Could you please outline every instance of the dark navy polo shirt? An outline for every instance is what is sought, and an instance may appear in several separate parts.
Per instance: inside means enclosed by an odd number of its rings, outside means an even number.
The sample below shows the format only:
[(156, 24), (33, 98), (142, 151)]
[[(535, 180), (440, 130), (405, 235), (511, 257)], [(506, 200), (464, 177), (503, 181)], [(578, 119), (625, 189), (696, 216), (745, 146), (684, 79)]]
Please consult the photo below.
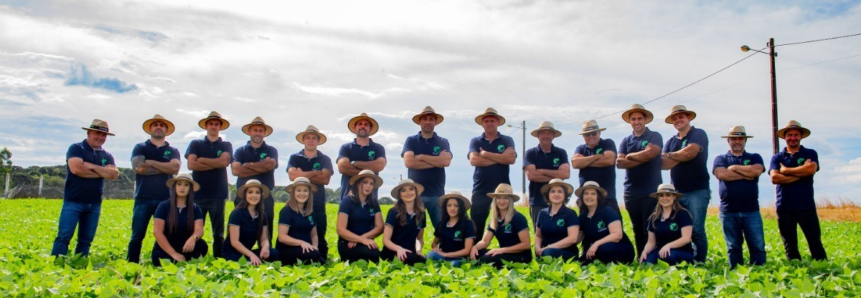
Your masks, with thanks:
[[(236, 149), (232, 160), (241, 164), (253, 162), (261, 162), (267, 157), (275, 160), (276, 164), (275, 168), (278, 169), (278, 150), (274, 147), (268, 145), (264, 141), (259, 148), (254, 148), (248, 141), (247, 144)], [(271, 190), (273, 190), (275, 186), (274, 170), (245, 178), (237, 177), (236, 187), (244, 185), (249, 179), (257, 179)], [(270, 195), (268, 199), (272, 199), (272, 191)]]
[[(758, 189), (759, 176), (751, 180), (742, 179), (728, 182), (719, 179), (720, 212), (728, 213), (749, 212), (754, 212), (759, 211), (758, 196)], [(713, 170), (720, 168), (727, 168), (733, 165), (753, 165), (757, 164), (765, 166), (762, 158), (759, 154), (753, 153), (745, 152), (740, 156), (735, 156), (729, 150), (726, 154), (716, 156), (713, 165)]]
[[(304, 215), (300, 212), (295, 211), (288, 206), (284, 206), (280, 211), (278, 224), (287, 226), (289, 227), (287, 235), (295, 239), (301, 240), (311, 244), (312, 242), (312, 237), (311, 232), (317, 226), (313, 218), (313, 214)], [(276, 246), (286, 248), (288, 245), (278, 242)]]
[(678, 134), (668, 139), (664, 148), (664, 152), (675, 152), (687, 147), (689, 144), (698, 144), (701, 148), (695, 158), (686, 162), (680, 162), (670, 170), (671, 181), (679, 192), (689, 192), (698, 190), (709, 189), (709, 176), (707, 167), (708, 145), (708, 138), (705, 131), (692, 126), (687, 135), (683, 138), (679, 139)]
[(497, 230), (495, 230), (488, 225), (487, 230), (493, 233), (497, 240), (500, 248), (508, 247), (516, 245), (520, 243), (519, 231), (528, 230), (528, 224), (526, 218), (519, 212), (515, 211), (511, 220), (508, 224), (504, 224), (504, 217), (500, 218), (497, 224)]
[[(624, 184), (624, 193), (634, 195), (652, 194), (662, 182), (662, 161), (659, 153), (650, 161), (631, 168), (626, 169), (626, 174)], [(641, 136), (630, 135), (624, 138), (619, 146), (619, 154), (630, 154), (646, 150), (650, 144), (663, 148), (663, 143), (661, 135), (646, 128), (645, 132)]]
[[(615, 185), (616, 177), (615, 159), (613, 165), (601, 168), (593, 167), (588, 167), (579, 170), (579, 182), (581, 187), (586, 181), (594, 181), (607, 191), (607, 199), (611, 201), (616, 201), (616, 189)], [(595, 148), (590, 148), (585, 144), (579, 145), (576, 149), (575, 154), (580, 154), (586, 157), (604, 154), (604, 152), (610, 151), (616, 153), (616, 145), (614, 141), (610, 139), (601, 139)]]
[[(252, 218), (252, 216), (247, 208), (242, 208), (240, 209), (234, 209), (229, 216), (228, 223), (228, 227), (233, 226), (239, 227), (239, 242), (250, 251), (259, 240), (258, 236), (260, 232), (259, 225), (265, 214), (258, 214), (257, 218)], [(232, 246), (230, 240), (230, 233), (229, 228), (225, 238), (222, 251), (224, 255), (231, 254), (240, 254), (237, 249)], [(265, 221), (262, 226), (268, 226)]]
[[(550, 206), (539, 211), (536, 222), (536, 226), (541, 232), (543, 238), (542, 241), (542, 246), (545, 247), (561, 240), (568, 236), (568, 228), (574, 226), (580, 226), (579, 219), (575, 211), (563, 205), (556, 214), (552, 216), (550, 214)], [(563, 249), (577, 253), (577, 244), (573, 244), (568, 247)]]
[(88, 162), (99, 166), (116, 165), (112, 155), (103, 149), (94, 149), (85, 141), (72, 144), (68, 149), (66, 155), (66, 171), (67, 169), (64, 191), (64, 200), (85, 204), (98, 204), (102, 202), (102, 198), (104, 182), (104, 178), (84, 178), (77, 176), (72, 173), (68, 164), (68, 159), (73, 158), (81, 158), (84, 162)]
[[(416, 156), (423, 155), (439, 156), (444, 151), (451, 153), (450, 145), (447, 139), (440, 137), (435, 133), (430, 139), (425, 139), (420, 132), (416, 135), (407, 137), (403, 147), (402, 156), (407, 152), (412, 151)], [(421, 170), (408, 169), (408, 177), (424, 187), (424, 192), (420, 195), (439, 197), (445, 193), (444, 189), (446, 180), (445, 168), (436, 167)]]
[(411, 251), (415, 251), (416, 241), (420, 231), (426, 227), (426, 218), (419, 223), (417, 223), (416, 214), (407, 214), (407, 221), (406, 225), (401, 225), (397, 217), (398, 213), (395, 208), (389, 209), (386, 217), (385, 224), (392, 227), (391, 241), (395, 244)]
[[(386, 156), (384, 147), (370, 139), (368, 146), (361, 146), (355, 140), (352, 142), (346, 143), (341, 146), (336, 162), (342, 158), (347, 158), (349, 162), (356, 161), (373, 161), (379, 158), (385, 158)], [(341, 177), (341, 192), (340, 197), (342, 198), (346, 197), (350, 189), (349, 179), (353, 176), (343, 175)]]
[[(621, 225), (621, 216), (616, 210), (609, 206), (604, 206), (597, 209), (591, 218), (588, 215), (588, 210), (583, 210), (579, 216), (580, 224), (580, 232), (584, 234), (583, 243), (583, 249), (586, 250), (595, 242), (604, 238), (610, 234), (609, 225), (614, 222), (619, 221)], [(619, 241), (626, 241), (627, 237), (623, 232), (623, 240)]]
[[(368, 204), (371, 202), (367, 202), (363, 205), (360, 203), (353, 202), (352, 198), (348, 196), (341, 199), (338, 214), (342, 213), (348, 216), (346, 229), (349, 231), (360, 236), (372, 230), (375, 226), (375, 215), (381, 211), (377, 204)], [(345, 239), (338, 237), (342, 240), (346, 240)]]
[[(287, 168), (297, 168), (303, 171), (316, 171), (325, 169), (334, 174), (332, 162), (329, 157), (318, 150), (315, 156), (310, 158), (304, 155), (304, 148), (297, 153), (290, 155)], [(313, 184), (317, 187), (317, 191), (313, 194), (314, 202), (314, 210), (325, 210), (326, 198), (325, 185), (319, 184)]]
[[(775, 207), (779, 210), (796, 210), (815, 209), (813, 181), (813, 176), (804, 177), (793, 183), (785, 184), (778, 184), (776, 188), (777, 199)], [(809, 160), (817, 163), (817, 173), (820, 168), (817, 152), (812, 149), (808, 149), (801, 145), (799, 151), (793, 154), (789, 154), (785, 149), (772, 157), (769, 172), (773, 170), (779, 171), (781, 164), (787, 167), (792, 168), (803, 165), (805, 161)]]
[[(225, 200), (228, 196), (227, 168), (222, 168), (203, 171), (192, 171), (192, 176), (195, 182), (200, 183), (200, 190), (195, 192), (195, 199), (204, 199)], [(215, 159), (220, 157), (222, 153), (228, 153), (229, 155), (233, 153), (233, 148), (231, 142), (223, 141), (220, 137), (214, 142), (210, 142), (204, 135), (204, 139), (192, 140), (185, 154), (186, 160), (191, 153), (195, 155), (199, 158), (208, 158)]]
[[(499, 184), (504, 183), (510, 184), (509, 173), (509, 165), (497, 164), (486, 167), (475, 167), (473, 178), (473, 193), (479, 193), (484, 194), (493, 192)], [(504, 152), (508, 148), (515, 148), (514, 142), (512, 138), (499, 133), (497, 138), (492, 141), (486, 140), (484, 132), (479, 136), (471, 139), (467, 156), (469, 159), (469, 153), (475, 152), (480, 154), (480, 149), (493, 153), (499, 154)]]
[(440, 239), (440, 249), (444, 252), (454, 252), (459, 251), (465, 248), (465, 240), (469, 238), (476, 239), (476, 233), (474, 223), (470, 220), (459, 219), (455, 226), (449, 227), (447, 222), (440, 221), (434, 231), (434, 236)]
[[(529, 149), (525, 152), (523, 162), (523, 169), (530, 165), (535, 165), (536, 169), (547, 169), (554, 170), (558, 169), (561, 165), (569, 163), (566, 150), (556, 147), (551, 144), (550, 152), (545, 152), (538, 146)], [(544, 207), (548, 206), (543, 197), (540, 191), (543, 186), (549, 184), (546, 182), (539, 182), (529, 181), (529, 191), (530, 205), (536, 207)]]
[[(655, 234), (656, 243), (655, 250), (659, 250), (667, 244), (676, 240), (682, 237), (681, 228), (693, 225), (691, 214), (686, 210), (679, 210), (672, 213), (668, 219), (661, 221), (661, 214), (650, 216), (648, 223), (648, 231)], [(678, 249), (693, 253), (693, 249), (691, 243), (688, 243)], [(657, 219), (653, 220), (656, 215)]]
[[(178, 208), (177, 221), (176, 229), (172, 232), (170, 230), (170, 224), (167, 222), (168, 220), (171, 204), (169, 200), (159, 203), (153, 216), (155, 219), (159, 219), (165, 221), (163, 233), (172, 247), (179, 252), (185, 243), (193, 234), (194, 229), (192, 226), (189, 230), (188, 223), (188, 215), (190, 211), (188, 205), (184, 208)], [(193, 208), (195, 222), (204, 220), (200, 207), (194, 203)], [(163, 251), (156, 241), (154, 244), (154, 250)]]
[[(136, 174), (135, 179), (135, 193), (134, 198), (138, 199), (165, 200), (170, 198), (170, 189), (166, 187), (166, 181), (172, 178), (174, 175), (161, 173), (156, 175), (142, 175)], [(133, 159), (136, 156), (143, 156), (147, 160), (153, 160), (164, 163), (174, 160), (180, 160), (180, 155), (179, 151), (167, 142), (162, 146), (158, 147), (151, 142), (151, 139), (135, 145), (131, 155)]]

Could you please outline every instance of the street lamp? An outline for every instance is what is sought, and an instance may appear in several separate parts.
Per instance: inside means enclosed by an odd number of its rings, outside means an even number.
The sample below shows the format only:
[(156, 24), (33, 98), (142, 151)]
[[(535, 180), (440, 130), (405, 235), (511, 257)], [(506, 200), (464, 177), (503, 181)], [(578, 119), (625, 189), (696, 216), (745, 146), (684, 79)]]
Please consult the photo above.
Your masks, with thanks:
[(770, 39), (766, 46), (771, 50), (767, 53), (756, 49), (752, 49), (746, 45), (741, 46), (741, 51), (745, 52), (752, 51), (769, 55), (770, 57), (771, 84), (772, 106), (772, 131), (773, 149), (773, 153), (777, 155), (779, 146), (777, 134), (777, 123), (778, 119), (777, 100), (776, 77), (775, 64), (775, 58), (777, 54), (774, 50), (775, 46), (773, 37)]

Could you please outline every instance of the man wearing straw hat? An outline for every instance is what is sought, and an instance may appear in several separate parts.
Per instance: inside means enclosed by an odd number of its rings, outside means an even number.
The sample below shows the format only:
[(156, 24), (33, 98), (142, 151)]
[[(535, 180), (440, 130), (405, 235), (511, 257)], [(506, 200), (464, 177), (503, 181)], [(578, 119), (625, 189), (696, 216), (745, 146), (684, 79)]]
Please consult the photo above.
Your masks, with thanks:
[(379, 129), (378, 122), (365, 113), (363, 113), (358, 116), (352, 118), (348, 123), (348, 129), (357, 136), (354, 141), (343, 144), (340, 149), (336, 161), (339, 172), (342, 174), (340, 188), (341, 189), (340, 196), (342, 198), (346, 196), (350, 188), (349, 179), (363, 170), (370, 170), (377, 174), (385, 168), (387, 162), (385, 154), (385, 148), (381, 145), (375, 142), (369, 137), (376, 133)]
[(58, 221), (58, 233), (53, 244), (51, 256), (67, 255), (69, 243), (75, 233), (75, 229), (78, 229), (75, 253), (84, 256), (88, 256), (91, 244), (96, 232), (101, 211), (102, 193), (105, 179), (114, 180), (118, 178), (118, 172), (112, 155), (102, 148), (108, 135), (115, 136), (109, 130), (107, 122), (99, 119), (94, 119), (89, 127), (82, 127), (87, 133), (87, 138), (81, 142), (72, 144), (68, 149), (66, 155), (67, 162), (63, 204)]
[(509, 167), (516, 162), (515, 146), (513, 139), (498, 132), (498, 126), (505, 124), (505, 118), (500, 115), (492, 108), (487, 108), (484, 113), (475, 117), (475, 122), (483, 127), (484, 131), (480, 136), (475, 137), (470, 141), (468, 157), (471, 165), (475, 167), (473, 178), (473, 191), (471, 199), (473, 207), (469, 212), (478, 229), (484, 229), (490, 210), (492, 199), (487, 194), (493, 192), (499, 184), (510, 184)]
[(778, 221), (778, 227), (784, 244), (786, 257), (790, 260), (801, 259), (798, 248), (797, 231), (796, 225), (800, 227), (807, 241), (813, 260), (823, 260), (827, 259), (826, 253), (821, 240), (821, 231), (814, 198), (813, 177), (819, 169), (818, 153), (814, 150), (806, 148), (801, 145), (801, 140), (809, 136), (811, 131), (792, 119), (785, 127), (777, 132), (777, 136), (785, 140), (786, 148), (772, 157), (769, 170), (772, 182), (776, 187), (776, 205)]
[(681, 105), (677, 105), (672, 108), (670, 115), (665, 118), (665, 122), (672, 125), (679, 133), (668, 139), (664, 147), (664, 152), (662, 156), (662, 169), (669, 170), (672, 183), (684, 196), (679, 199), (680, 204), (690, 211), (694, 222), (692, 240), (694, 247), (696, 262), (705, 262), (707, 256), (708, 244), (705, 226), (708, 205), (711, 197), (707, 165), (708, 153), (708, 136), (704, 130), (692, 126), (689, 122), (696, 118), (696, 113)]
[(619, 145), (618, 157), (616, 162), (617, 168), (626, 170), (624, 185), (624, 200), (633, 228), (637, 251), (640, 255), (647, 242), (648, 238), (646, 222), (657, 204), (657, 199), (649, 196), (662, 183), (661, 168), (662, 164), (660, 154), (663, 144), (663, 140), (660, 134), (650, 130), (645, 126), (653, 120), (653, 114), (641, 105), (635, 104), (622, 114), (622, 119), (631, 125), (633, 130), (632, 134), (624, 138)]
[(318, 249), (324, 262), (328, 256), (328, 243), (324, 237), (327, 229), (326, 204), (326, 196), (325, 185), (328, 185), (333, 172), (333, 166), (330, 158), (318, 150), (317, 146), (325, 144), (328, 138), (313, 125), (309, 125), (306, 130), (297, 134), (296, 140), (305, 146), (298, 152), (291, 155), (288, 161), (287, 170), (290, 179), (294, 181), (300, 177), (307, 178), (314, 185), (316, 190), (313, 195), (313, 216), (318, 235), (324, 235), (318, 238)]
[(577, 147), (574, 155), (571, 160), (571, 164), (573, 168), (579, 169), (579, 181), (581, 186), (588, 181), (595, 181), (607, 191), (606, 204), (617, 211), (619, 211), (615, 188), (616, 178), (615, 168), (616, 160), (616, 143), (611, 139), (605, 139), (601, 138), (601, 132), (607, 129), (599, 127), (596, 120), (589, 120), (583, 124), (583, 128), (579, 135), (582, 135), (585, 143)]
[(523, 161), (523, 168), (529, 181), (529, 196), (530, 216), (534, 223), (540, 211), (548, 206), (547, 201), (543, 198), (541, 190), (543, 186), (553, 179), (568, 179), (570, 176), (567, 151), (561, 148), (557, 147), (552, 143), (555, 138), (560, 137), (562, 133), (554, 128), (553, 124), (547, 120), (540, 123), (539, 127), (531, 132), (532, 136), (537, 138), (539, 142), (537, 146), (526, 150)]
[[(231, 165), (232, 174), (237, 177), (236, 186), (244, 186), (248, 180), (254, 179), (260, 182), (271, 190), (274, 190), (275, 184), (274, 170), (278, 167), (278, 149), (265, 143), (264, 138), (272, 134), (273, 128), (265, 123), (265, 121), (259, 116), (254, 118), (251, 122), (242, 127), (242, 132), (249, 136), (250, 138), (246, 145), (241, 146), (236, 149), (233, 155), (233, 161)], [(269, 196), (261, 199), (268, 222), (268, 227), (274, 227), (274, 199), (269, 191)], [(237, 206), (241, 201), (238, 190), (233, 204)], [(269, 228), (269, 239), (274, 239), (275, 229)], [(274, 245), (275, 240), (269, 242)]]
[(742, 244), (747, 241), (750, 257), (750, 263), (754, 265), (763, 265), (766, 261), (766, 256), (763, 226), (758, 200), (758, 186), (759, 176), (765, 172), (763, 159), (759, 154), (746, 152), (745, 148), (747, 139), (754, 137), (747, 135), (744, 126), (733, 126), (727, 135), (721, 137), (727, 139), (730, 149), (726, 154), (716, 156), (713, 166), (713, 173), (719, 181), (720, 209), (720, 218), (728, 251), (728, 258), (731, 268), (744, 263)]
[(188, 169), (192, 171), (193, 179), (200, 184), (200, 189), (194, 193), (196, 203), (201, 209), (205, 221), (208, 212), (210, 216), (213, 237), (213, 256), (221, 257), (224, 234), (224, 217), (225, 201), (228, 196), (227, 168), (232, 159), (233, 148), (231, 142), (221, 140), (220, 131), (226, 130), (231, 124), (218, 113), (213, 110), (208, 116), (198, 122), (199, 127), (206, 130), (206, 134), (203, 139), (194, 140), (190, 143), (185, 154), (188, 165)]
[(164, 186), (181, 168), (180, 154), (177, 148), (171, 146), (165, 139), (175, 131), (174, 124), (157, 113), (154, 117), (145, 121), (142, 126), (143, 130), (150, 136), (149, 140), (136, 144), (132, 151), (131, 158), (132, 167), (135, 172), (135, 185), (134, 204), (132, 220), (132, 233), (128, 248), (126, 260), (135, 263), (140, 262), (140, 255), (142, 242), (146, 236), (150, 221), (160, 203), (170, 198), (170, 190)]
[(449, 142), (446, 138), (438, 136), (434, 130), (435, 126), (443, 121), (443, 116), (436, 113), (432, 107), (428, 106), (420, 113), (414, 116), (412, 120), (421, 127), (418, 134), (408, 137), (405, 141), (401, 155), (408, 170), (408, 178), (423, 186), (424, 190), (421, 195), (421, 199), (433, 226), (436, 227), (441, 215), (438, 200), (444, 193), (446, 178), (445, 167), (449, 167), (452, 157)]

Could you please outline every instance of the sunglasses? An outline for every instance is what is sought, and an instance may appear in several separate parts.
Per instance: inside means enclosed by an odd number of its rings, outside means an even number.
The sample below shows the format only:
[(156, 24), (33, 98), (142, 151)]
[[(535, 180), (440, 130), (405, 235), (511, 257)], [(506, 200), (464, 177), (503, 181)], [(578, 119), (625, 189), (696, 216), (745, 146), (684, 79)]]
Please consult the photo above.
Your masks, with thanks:
[(599, 133), (597, 132), (590, 132), (588, 133), (584, 133), (583, 136), (590, 137), (596, 136)]

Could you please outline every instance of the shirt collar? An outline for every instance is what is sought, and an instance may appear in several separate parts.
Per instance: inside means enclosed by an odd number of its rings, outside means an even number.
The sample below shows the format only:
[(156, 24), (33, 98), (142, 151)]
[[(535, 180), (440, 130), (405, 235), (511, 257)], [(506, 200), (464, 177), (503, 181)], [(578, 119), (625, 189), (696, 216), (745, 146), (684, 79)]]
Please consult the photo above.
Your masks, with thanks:
[(203, 140), (206, 143), (212, 143), (219, 144), (223, 142), (221, 137), (219, 137), (216, 141), (212, 142), (210, 142), (206, 135), (204, 135)]
[[(264, 149), (268, 147), (268, 146), (264, 140), (259, 148), (262, 149)], [(253, 149), (253, 146), (251, 145), (251, 141), (247, 141), (246, 146)]]
[[(500, 140), (502, 137), (506, 136), (501, 133), (502, 132), (497, 132), (497, 138), (492, 141)], [(481, 137), (482, 139), (487, 140), (485, 133), (483, 132), (482, 131)], [(493, 142), (489, 140), (488, 140), (489, 142)]]
[[(436, 139), (438, 137), (436, 132), (433, 132), (433, 133), (432, 137), (427, 140), (433, 139)], [(416, 134), (418, 138), (423, 139), (424, 137), (422, 135), (421, 131), (420, 131)]]
[[(691, 126), (688, 132), (685, 137), (689, 137), (691, 134), (696, 128), (695, 126), (691, 125)], [(677, 139), (681, 139), (683, 138), (679, 138), (679, 133), (678, 131), (675, 135), (675, 136)]]
[(304, 147), (302, 150), (301, 148), (297, 154), (299, 154), (297, 155), (303, 157), (307, 159), (312, 159), (316, 158), (322, 154), (323, 153), (319, 150), (316, 150), (316, 152), (315, 156), (311, 157), (307, 157), (304, 153)]
[[(147, 139), (145, 142), (146, 145), (152, 146), (156, 146), (158, 148), (162, 148), (157, 146), (153, 143), (152, 143), (151, 139)], [(163, 146), (162, 147), (168, 146), (170, 145), (169, 142), (165, 141)]]
[[(357, 143), (357, 139), (355, 137), (352, 143), (352, 144), (360, 146), (362, 146)], [(370, 146), (370, 145), (374, 144), (374, 142), (371, 137), (370, 139), (369, 137), (369, 141), (368, 146)]]
[[(803, 145), (799, 145), (799, 151), (798, 149), (797, 153), (800, 153), (807, 150)], [(792, 155), (787, 152), (787, 147), (784, 147), (782, 151), (780, 153), (783, 155)]]
[(103, 151), (104, 150), (103, 148), (97, 149), (92, 148), (89, 144), (85, 138), (82, 142), (82, 144), (83, 148), (89, 151), (95, 152), (99, 151)]
[[(736, 157), (732, 152), (731, 150), (728, 150), (726, 154), (727, 157)], [(743, 151), (741, 156), (738, 157), (742, 157), (746, 155), (747, 155), (747, 151), (745, 151), (747, 150)]]

